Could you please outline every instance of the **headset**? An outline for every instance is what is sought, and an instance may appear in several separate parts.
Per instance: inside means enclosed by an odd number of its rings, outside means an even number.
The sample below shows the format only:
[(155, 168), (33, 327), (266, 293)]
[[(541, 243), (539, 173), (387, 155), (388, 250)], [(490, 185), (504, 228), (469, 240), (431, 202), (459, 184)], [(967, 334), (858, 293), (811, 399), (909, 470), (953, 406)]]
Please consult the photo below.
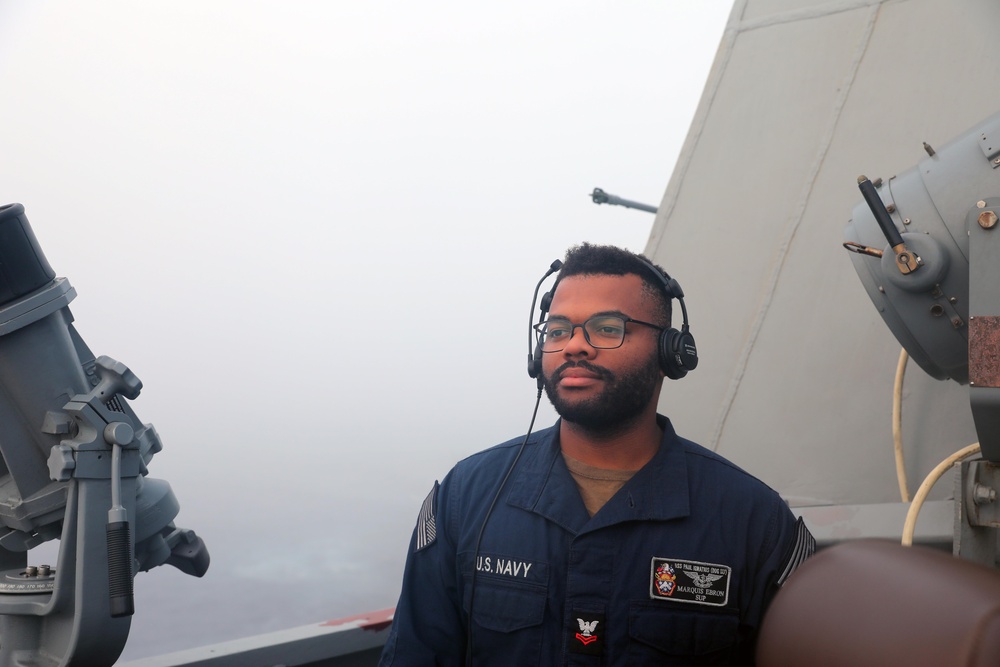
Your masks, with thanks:
[[(561, 260), (557, 259), (551, 263), (549, 268), (536, 285), (529, 313), (528, 330), (528, 360), (527, 369), (529, 377), (537, 380), (539, 392), (541, 392), (543, 386), (542, 367), (542, 352), (540, 339), (535, 342), (534, 352), (532, 352), (532, 317), (534, 313), (538, 295), (542, 283), (553, 273), (559, 270), (562, 266)], [(553, 291), (544, 292), (539, 308), (538, 324), (542, 323), (549, 310), (553, 296)]]
[[(690, 330), (683, 291), (677, 281), (643, 257), (637, 258), (652, 272), (663, 286), (664, 291), (668, 298), (677, 300), (680, 305), (682, 313), (682, 326), (680, 330), (672, 327), (662, 330), (658, 339), (658, 364), (668, 379), (681, 379), (698, 366), (698, 357), (696, 344)], [(533, 353), (531, 339), (531, 314), (529, 314), (529, 332), (528, 375), (542, 384), (542, 353), (540, 340), (536, 341)], [(538, 324), (543, 321), (551, 305), (554, 292), (550, 291), (543, 294), (539, 308)], [(561, 260), (555, 260), (536, 288), (532, 303), (532, 314), (534, 310), (538, 292), (542, 282), (550, 275), (561, 268), (562, 264)]]

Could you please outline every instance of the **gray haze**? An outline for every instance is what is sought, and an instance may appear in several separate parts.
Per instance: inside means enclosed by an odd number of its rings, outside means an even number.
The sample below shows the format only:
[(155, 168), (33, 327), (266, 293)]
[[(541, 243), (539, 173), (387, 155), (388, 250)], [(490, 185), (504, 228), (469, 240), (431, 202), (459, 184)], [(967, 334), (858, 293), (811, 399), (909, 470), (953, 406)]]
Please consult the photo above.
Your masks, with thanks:
[[(134, 627), (124, 657), (134, 658), (392, 606), (396, 600), (406, 545), (421, 499), (457, 459), (526, 430), (536, 391), (525, 370), (530, 292), (551, 261), (582, 239), (643, 250), (654, 216), (589, 202), (592, 187), (656, 205), (668, 181), (729, 13), (731, 0), (704, 1), (375, 2), (37, 2), (0, 0), (0, 203), (22, 202), (52, 266), (76, 287), (75, 324), (93, 351), (125, 362), (146, 384), (133, 406), (141, 418), (156, 425), (166, 448), (152, 461), (151, 476), (169, 480), (183, 507), (177, 524), (198, 531), (212, 550), (213, 567), (201, 581), (164, 567), (138, 576)], [(547, 404), (538, 415), (540, 428), (554, 419)]]

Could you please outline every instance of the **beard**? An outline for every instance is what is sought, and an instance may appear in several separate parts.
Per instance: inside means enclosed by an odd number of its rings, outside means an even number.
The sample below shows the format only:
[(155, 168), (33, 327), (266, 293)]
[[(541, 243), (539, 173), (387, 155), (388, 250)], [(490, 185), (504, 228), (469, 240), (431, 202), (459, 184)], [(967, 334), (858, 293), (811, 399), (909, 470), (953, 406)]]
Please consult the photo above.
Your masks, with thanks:
[[(658, 368), (651, 364), (623, 374), (617, 375), (605, 368), (593, 365), (586, 361), (576, 363), (568, 362), (555, 371), (551, 377), (544, 376), (544, 388), (547, 396), (560, 417), (589, 431), (597, 433), (610, 433), (625, 427), (646, 410), (662, 380)], [(598, 395), (579, 401), (570, 401), (560, 396), (556, 385), (562, 372), (569, 367), (580, 367), (598, 375), (606, 385)]]

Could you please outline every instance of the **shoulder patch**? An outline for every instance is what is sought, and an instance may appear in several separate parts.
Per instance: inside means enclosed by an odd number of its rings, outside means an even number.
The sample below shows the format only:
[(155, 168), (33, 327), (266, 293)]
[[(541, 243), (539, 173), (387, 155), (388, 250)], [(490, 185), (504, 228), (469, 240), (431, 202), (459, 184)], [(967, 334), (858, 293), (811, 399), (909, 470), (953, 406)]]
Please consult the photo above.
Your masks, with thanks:
[(433, 544), (436, 539), (436, 501), (439, 484), (436, 480), (430, 492), (423, 502), (418, 517), (416, 529), (416, 537), (414, 551), (415, 553)]
[(796, 536), (787, 556), (785, 562), (784, 569), (777, 582), (778, 587), (783, 585), (787, 579), (798, 567), (804, 561), (815, 552), (816, 547), (816, 543), (814, 538), (809, 531), (801, 517), (799, 517), (796, 523)]

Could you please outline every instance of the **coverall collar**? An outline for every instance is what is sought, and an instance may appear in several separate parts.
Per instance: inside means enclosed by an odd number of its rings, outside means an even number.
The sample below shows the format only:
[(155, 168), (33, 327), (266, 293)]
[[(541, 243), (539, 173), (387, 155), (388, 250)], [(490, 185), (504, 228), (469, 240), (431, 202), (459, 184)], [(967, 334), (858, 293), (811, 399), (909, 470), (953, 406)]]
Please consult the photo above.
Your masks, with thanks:
[(660, 446), (653, 458), (642, 468), (591, 518), (585, 508), (576, 486), (561, 454), (558, 435), (558, 424), (543, 435), (537, 447), (532, 447), (515, 471), (507, 501), (510, 505), (539, 514), (576, 535), (626, 521), (643, 520), (667, 520), (688, 516), (690, 511), (687, 471), (684, 447), (667, 418), (657, 414), (657, 423), (664, 430)]

